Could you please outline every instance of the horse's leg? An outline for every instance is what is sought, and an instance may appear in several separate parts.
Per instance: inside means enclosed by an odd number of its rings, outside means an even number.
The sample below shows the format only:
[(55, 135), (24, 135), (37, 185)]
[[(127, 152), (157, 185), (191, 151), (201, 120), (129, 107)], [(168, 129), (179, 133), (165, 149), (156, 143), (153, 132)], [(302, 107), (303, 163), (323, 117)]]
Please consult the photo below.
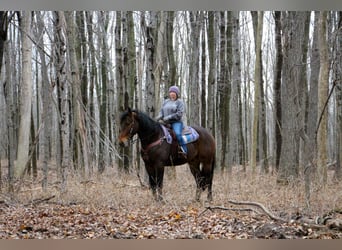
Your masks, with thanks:
[(156, 167), (156, 171), (157, 185), (156, 187), (157, 191), (157, 196), (156, 200), (158, 201), (162, 201), (163, 199), (162, 189), (163, 187), (164, 168), (164, 166), (160, 167)]
[(191, 172), (194, 177), (194, 178), (196, 182), (196, 193), (195, 197), (196, 201), (198, 201), (200, 200), (201, 192), (202, 192), (201, 188), (201, 184), (202, 180), (200, 168), (199, 169), (200, 163), (196, 162), (197, 163), (189, 163), (190, 169)]
[(213, 200), (212, 195), (212, 184), (213, 174), (211, 173), (210, 172), (209, 176), (206, 177), (206, 184), (208, 188), (207, 200), (210, 202)]
[(156, 201), (160, 201), (163, 199), (162, 196), (163, 179), (164, 171), (164, 167), (148, 166), (146, 166), (146, 169), (149, 176), (149, 182), (152, 193)]
[(212, 201), (212, 182), (213, 176), (212, 163), (204, 162), (206, 163), (203, 163), (201, 172), (202, 178), (201, 176), (202, 182), (200, 183), (203, 191), (207, 188), (208, 188), (208, 192), (207, 199), (209, 202)]

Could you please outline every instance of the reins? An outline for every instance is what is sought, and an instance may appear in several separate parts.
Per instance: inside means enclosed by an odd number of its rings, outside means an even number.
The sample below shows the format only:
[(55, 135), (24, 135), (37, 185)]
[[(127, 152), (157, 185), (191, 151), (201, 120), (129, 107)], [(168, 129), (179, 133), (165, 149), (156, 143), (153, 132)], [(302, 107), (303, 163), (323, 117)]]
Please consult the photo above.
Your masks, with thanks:
[[(155, 146), (159, 145), (167, 138), (164, 136), (162, 136), (155, 141), (147, 145), (145, 149), (143, 148), (141, 148), (141, 151), (145, 154), (147, 154), (149, 150)], [(134, 118), (130, 126), (129, 135), (130, 140), (131, 144), (133, 144), (139, 139), (137, 138), (133, 140), (133, 138), (132, 134), (134, 126), (135, 121)], [(147, 136), (143, 138), (140, 138), (140, 140), (141, 140), (150, 136), (150, 135)]]

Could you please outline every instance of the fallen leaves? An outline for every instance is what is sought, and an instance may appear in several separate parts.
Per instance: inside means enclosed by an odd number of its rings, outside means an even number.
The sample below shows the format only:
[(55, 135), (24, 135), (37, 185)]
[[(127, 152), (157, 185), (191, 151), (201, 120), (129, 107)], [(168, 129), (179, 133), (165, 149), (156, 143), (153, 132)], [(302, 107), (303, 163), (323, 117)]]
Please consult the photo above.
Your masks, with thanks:
[(341, 238), (341, 232), (332, 230), (322, 230), (315, 228), (305, 228), (301, 225), (289, 224), (270, 220), (268, 216), (257, 214), (252, 215), (248, 212), (228, 211), (208, 211), (201, 213), (203, 209), (197, 204), (181, 207), (155, 206), (119, 209), (108, 206), (98, 207), (91, 207), (83, 205), (40, 204), (29, 206), (5, 206), (0, 204), (2, 212), (0, 216), (0, 238), (15, 239), (36, 239), (51, 238), (60, 239), (64, 238), (87, 239), (97, 238), (142, 239), (179, 239), (183, 238), (192, 239), (220, 239), (233, 238), (237, 239), (258, 238), (270, 239), (293, 238)]

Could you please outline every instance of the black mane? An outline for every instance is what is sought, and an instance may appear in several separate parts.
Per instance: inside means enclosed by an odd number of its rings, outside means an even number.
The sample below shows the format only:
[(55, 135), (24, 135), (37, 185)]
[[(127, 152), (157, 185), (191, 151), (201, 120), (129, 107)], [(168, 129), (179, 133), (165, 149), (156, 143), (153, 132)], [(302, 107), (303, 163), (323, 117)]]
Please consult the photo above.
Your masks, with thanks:
[(156, 138), (159, 138), (161, 129), (160, 123), (154, 120), (147, 114), (141, 111), (136, 109), (132, 110), (129, 109), (122, 113), (121, 117), (120, 118), (120, 122), (122, 122), (128, 116), (132, 113), (136, 115), (135, 117), (139, 123), (140, 130), (139, 128), (138, 135), (140, 139), (141, 139), (143, 143), (147, 143), (151, 140), (156, 140)]
[(160, 124), (156, 121), (152, 119), (149, 115), (141, 111), (137, 110), (132, 110), (132, 112), (136, 113), (139, 120), (139, 122), (140, 126), (144, 128), (149, 130), (152, 129), (154, 130), (158, 128)]

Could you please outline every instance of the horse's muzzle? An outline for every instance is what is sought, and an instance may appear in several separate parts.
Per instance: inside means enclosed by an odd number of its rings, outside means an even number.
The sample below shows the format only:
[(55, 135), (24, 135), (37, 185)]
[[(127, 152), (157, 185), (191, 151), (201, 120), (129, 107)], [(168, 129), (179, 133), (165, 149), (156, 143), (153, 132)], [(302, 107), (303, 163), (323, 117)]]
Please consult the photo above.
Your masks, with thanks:
[(127, 147), (128, 145), (128, 141), (129, 141), (127, 137), (125, 136), (119, 136), (119, 145), (122, 147)]

